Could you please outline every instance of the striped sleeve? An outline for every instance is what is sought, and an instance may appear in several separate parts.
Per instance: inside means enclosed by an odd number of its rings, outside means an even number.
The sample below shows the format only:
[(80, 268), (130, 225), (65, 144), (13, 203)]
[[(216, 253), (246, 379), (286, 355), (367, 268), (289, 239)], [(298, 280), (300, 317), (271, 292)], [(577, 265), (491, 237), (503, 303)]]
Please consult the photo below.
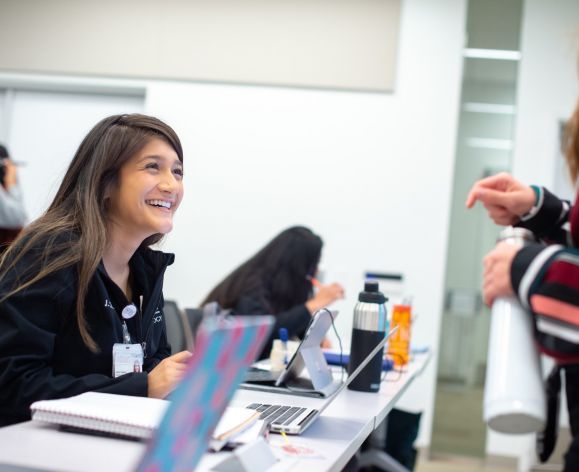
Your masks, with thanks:
[(541, 244), (532, 244), (521, 249), (517, 254), (511, 267), (511, 281), (521, 303), (533, 314), (537, 340), (544, 352), (562, 361), (579, 360), (579, 250), (558, 245), (545, 246)]
[(570, 231), (569, 219), (571, 207), (570, 203), (565, 200), (561, 200), (545, 188), (539, 188), (539, 192), (537, 205), (526, 215), (522, 217), (520, 222), (516, 226), (525, 228), (530, 230), (540, 239), (546, 242), (561, 244), (567, 246), (573, 246)]

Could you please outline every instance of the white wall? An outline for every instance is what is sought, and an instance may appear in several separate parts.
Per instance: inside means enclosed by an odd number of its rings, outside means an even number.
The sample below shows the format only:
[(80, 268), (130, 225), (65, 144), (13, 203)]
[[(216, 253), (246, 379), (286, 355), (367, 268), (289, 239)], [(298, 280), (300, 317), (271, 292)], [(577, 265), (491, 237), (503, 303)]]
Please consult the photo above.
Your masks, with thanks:
[[(513, 167), (513, 174), (524, 182), (542, 184), (552, 188), (555, 177), (555, 162), (558, 157), (558, 121), (569, 117), (577, 100), (577, 59), (579, 51), (579, 3), (575, 0), (560, 0), (556, 2), (546, 2), (542, 0), (526, 0), (523, 18), (521, 47), (522, 57), (519, 71), (518, 92), (518, 106)], [(508, 456), (519, 456), (528, 452), (532, 437), (518, 437), (502, 435), (491, 432), (487, 438), (487, 453)]]
[[(163, 247), (177, 253), (176, 263), (167, 273), (165, 293), (168, 298), (176, 298), (181, 306), (195, 306), (220, 279), (282, 229), (297, 222), (312, 227), (325, 241), (323, 260), (327, 281), (337, 280), (345, 285), (348, 299), (336, 305), (342, 312), (336, 322), (343, 338), (350, 336), (352, 310), (365, 270), (400, 271), (407, 277), (406, 288), (414, 295), (415, 309), (420, 316), (413, 334), (417, 345), (438, 346), (453, 160), (459, 97), (465, 8), (463, 0), (408, 0), (403, 7), (398, 87), (393, 95), (160, 82), (149, 83), (145, 111), (163, 118), (176, 128), (185, 146), (186, 194), (173, 231)], [(411, 393), (410, 406), (426, 409), (419, 442), (429, 444), (435, 386), (436, 356)]]
[(554, 159), (559, 147), (558, 128), (559, 121), (567, 119), (572, 113), (577, 99), (579, 65), (579, 3), (575, 0), (560, 0), (553, 4), (539, 0), (527, 0), (524, 10), (518, 96), (518, 114), (515, 135), (515, 148), (513, 166), (514, 173), (520, 180), (552, 186), (555, 178)]

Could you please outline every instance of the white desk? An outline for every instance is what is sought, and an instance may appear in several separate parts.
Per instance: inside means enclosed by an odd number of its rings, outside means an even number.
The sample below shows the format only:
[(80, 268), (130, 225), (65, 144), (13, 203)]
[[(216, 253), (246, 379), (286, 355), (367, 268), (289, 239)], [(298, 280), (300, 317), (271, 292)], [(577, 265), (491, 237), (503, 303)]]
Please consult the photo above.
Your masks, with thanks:
[[(274, 447), (274, 453), (281, 461), (277, 470), (283, 470), (285, 462), (290, 470), (306, 471), (341, 470), (355, 453), (369, 434), (383, 421), (413, 379), (422, 372), (430, 358), (430, 354), (419, 354), (396, 382), (384, 381), (379, 393), (366, 393), (344, 390), (302, 436), (289, 437), (290, 442), (299, 445), (305, 445), (316, 452), (316, 458), (299, 459), (297, 462), (284, 456), (278, 448)], [(0, 472), (3, 464), (10, 464), (42, 470), (101, 472), (105, 470), (113, 472), (124, 472), (133, 470), (145, 448), (145, 442), (140, 442), (72, 433), (60, 431), (53, 427), (32, 422), (26, 422), (0, 429)], [(238, 390), (232, 402), (236, 406), (245, 406), (256, 401), (273, 404), (307, 403), (314, 406), (324, 400), (244, 390)], [(222, 458), (223, 454), (205, 454), (197, 470), (208, 470)], [(270, 435), (270, 441), (274, 446), (283, 440), (279, 435)], [(387, 380), (400, 374), (388, 373)]]

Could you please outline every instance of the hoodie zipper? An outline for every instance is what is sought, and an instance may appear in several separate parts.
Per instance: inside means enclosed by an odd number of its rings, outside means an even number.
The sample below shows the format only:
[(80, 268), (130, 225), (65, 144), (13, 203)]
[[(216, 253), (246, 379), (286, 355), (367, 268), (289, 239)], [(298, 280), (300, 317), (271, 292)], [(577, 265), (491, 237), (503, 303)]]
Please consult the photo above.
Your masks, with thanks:
[[(149, 300), (149, 304), (147, 308), (151, 311), (153, 311), (150, 322), (148, 324), (144, 338), (142, 338), (142, 343), (144, 358), (148, 357), (147, 356), (147, 342), (150, 333), (153, 326), (153, 320), (156, 309), (157, 310), (159, 302), (161, 289), (160, 286), (161, 286), (164, 273), (163, 271), (160, 276), (156, 283), (153, 291), (152, 296)], [(142, 329), (143, 321), (145, 318), (143, 313), (141, 320), (141, 331)], [(156, 303), (152, 302), (156, 299)]]
[(139, 298), (139, 335), (141, 340), (141, 344), (143, 352), (143, 359), (147, 358), (147, 353), (146, 349), (147, 347), (147, 343), (145, 338), (143, 338), (143, 295), (140, 295)]
[[(143, 350), (144, 359), (147, 358), (147, 343), (153, 324), (154, 312), (158, 307), (161, 295), (163, 278), (167, 267), (167, 265), (160, 270), (153, 289), (151, 292), (151, 296), (147, 307), (149, 311), (153, 311), (152, 315), (147, 327), (144, 338), (141, 336), (141, 343)], [(140, 334), (142, 334), (142, 327), (146, 318), (141, 306), (139, 311), (140, 317)], [(143, 299), (141, 296), (140, 303), (142, 306)]]

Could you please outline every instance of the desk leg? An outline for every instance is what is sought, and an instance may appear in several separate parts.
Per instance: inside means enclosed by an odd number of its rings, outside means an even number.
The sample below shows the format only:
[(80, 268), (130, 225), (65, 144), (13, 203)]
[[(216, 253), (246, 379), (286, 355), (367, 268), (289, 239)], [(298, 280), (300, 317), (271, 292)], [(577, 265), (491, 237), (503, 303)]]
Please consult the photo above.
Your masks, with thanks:
[(373, 466), (377, 467), (384, 471), (391, 472), (409, 472), (409, 470), (395, 459), (383, 450), (386, 443), (386, 435), (387, 431), (388, 417), (386, 417), (384, 421), (372, 432), (368, 439), (369, 445), (370, 447), (362, 452), (358, 458), (358, 469)]

